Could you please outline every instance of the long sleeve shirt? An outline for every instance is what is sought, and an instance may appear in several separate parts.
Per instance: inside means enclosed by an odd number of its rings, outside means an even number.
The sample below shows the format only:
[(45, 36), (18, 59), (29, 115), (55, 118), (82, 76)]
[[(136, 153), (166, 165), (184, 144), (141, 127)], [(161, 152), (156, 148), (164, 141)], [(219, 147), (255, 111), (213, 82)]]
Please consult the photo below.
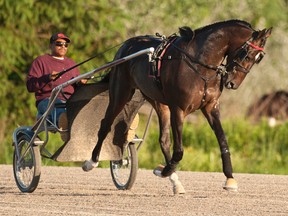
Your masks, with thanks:
[[(69, 71), (62, 75), (55, 81), (49, 79), (50, 74), (54, 71), (60, 72), (73, 66), (77, 64), (71, 59), (66, 57), (65, 56), (63, 60), (57, 59), (48, 54), (46, 54), (36, 58), (33, 62), (30, 68), (28, 73), (26, 82), (27, 90), (35, 93), (36, 103), (36, 107), (40, 101), (46, 98), (49, 98), (53, 89), (54, 88), (59, 85), (81, 74), (77, 67)], [(63, 89), (66, 97), (69, 98), (70, 95), (74, 93), (74, 87), (70, 85)], [(58, 98), (65, 100), (62, 94), (59, 94)]]

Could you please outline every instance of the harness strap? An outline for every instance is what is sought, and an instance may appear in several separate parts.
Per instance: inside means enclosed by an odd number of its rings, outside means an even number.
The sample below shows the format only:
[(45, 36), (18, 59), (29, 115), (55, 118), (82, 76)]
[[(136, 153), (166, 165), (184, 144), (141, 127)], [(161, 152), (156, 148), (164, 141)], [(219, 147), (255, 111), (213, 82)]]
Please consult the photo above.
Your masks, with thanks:
[(252, 43), (248, 41), (246, 43), (250, 46), (257, 50), (262, 51), (264, 51), (264, 48), (258, 46), (253, 44), (254, 43)]
[(165, 46), (158, 59), (158, 65), (157, 69), (158, 73), (157, 76), (160, 76), (161, 65), (162, 63), (163, 57), (165, 54), (167, 50), (173, 43), (176, 39), (178, 37), (174, 37), (173, 39), (172, 37), (172, 41), (171, 39), (166, 46)]
[[(150, 74), (149, 72), (149, 77), (159, 78), (160, 77), (160, 73), (162, 62), (163, 59), (164, 61), (164, 56), (167, 50), (177, 37), (175, 34), (171, 35), (167, 39), (165, 35), (160, 35), (159, 33), (155, 33), (158, 38), (159, 36), (162, 41), (156, 48), (152, 56), (152, 58), (150, 62), (152, 62), (152, 70)], [(170, 59), (172, 58), (168, 58), (166, 59)]]
[[(154, 53), (153, 60), (153, 64), (152, 64), (154, 68), (153, 70), (154, 72), (153, 73), (157, 72), (157, 77), (159, 77), (161, 73), (160, 72), (161, 70), (162, 60), (164, 60), (163, 56), (164, 56), (167, 50), (170, 46), (172, 46), (179, 51), (185, 55), (181, 57), (183, 58), (188, 65), (193, 68), (194, 71), (197, 71), (188, 60), (187, 62), (186, 58), (187, 58), (192, 62), (200, 65), (208, 69), (214, 70), (217, 72), (216, 75), (220, 73), (221, 75), (225, 75), (227, 73), (226, 68), (221, 65), (217, 66), (205, 64), (194, 58), (188, 53), (184, 50), (174, 44), (175, 40), (178, 38), (176, 34), (171, 35), (167, 38), (163, 35), (161, 35), (157, 33), (156, 35), (162, 39), (163, 41), (156, 49)], [(172, 59), (171, 55), (170, 58), (166, 58), (168, 59)], [(156, 66), (157, 63), (157, 68)]]
[(207, 69), (211, 69), (216, 71), (220, 68), (217, 66), (205, 64), (199, 61), (194, 58), (188, 53), (184, 50), (180, 48), (174, 44), (172, 44), (174, 48), (175, 48), (179, 51), (183, 53), (191, 62), (195, 63), (207, 68)]
[[(178, 38), (175, 34), (169, 37), (168, 38), (168, 39), (164, 36), (159, 35), (163, 41), (157, 48), (157, 53), (156, 51), (154, 58), (153, 56), (154, 70), (156, 69), (155, 65), (156, 63), (155, 59), (158, 60), (157, 71), (157, 76), (159, 79), (161, 68), (162, 60), (164, 60), (163, 56), (164, 56), (167, 50), (171, 45), (181, 53), (181, 57), (176, 59), (183, 59), (190, 68), (196, 73), (197, 73), (204, 82), (204, 91), (203, 96), (201, 100), (200, 108), (201, 108), (206, 100), (207, 84), (209, 81), (215, 78), (219, 75), (222, 77), (227, 73), (226, 68), (224, 65), (216, 66), (205, 64), (197, 60), (184, 50), (174, 44), (175, 40)], [(216, 71), (216, 73), (210, 77), (206, 77), (199, 73), (199, 72), (192, 63), (195, 63), (200, 65), (208, 69), (210, 69)], [(167, 59), (172, 59), (171, 55), (170, 58), (168, 57)]]

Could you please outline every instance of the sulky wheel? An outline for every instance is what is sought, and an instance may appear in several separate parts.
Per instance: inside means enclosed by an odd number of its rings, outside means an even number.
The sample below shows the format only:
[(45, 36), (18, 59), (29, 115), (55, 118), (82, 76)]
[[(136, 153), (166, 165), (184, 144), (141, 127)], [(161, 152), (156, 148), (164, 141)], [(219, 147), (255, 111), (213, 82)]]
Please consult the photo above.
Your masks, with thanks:
[[(34, 145), (31, 147), (29, 143), (31, 139), (28, 135), (24, 134), (18, 136), (18, 146), (15, 146), (13, 160), (13, 167), (14, 177), (17, 185), (20, 190), (20, 191), (25, 192), (31, 193), (32, 192), (36, 189), (40, 179), (41, 169), (41, 157), (39, 147)], [(16, 152), (16, 148), (18, 148), (20, 155), (21, 160), (19, 161), (18, 162), (18, 157)]]
[(130, 142), (124, 149), (123, 153), (122, 160), (114, 161), (110, 161), (110, 168), (113, 182), (118, 189), (121, 190), (126, 190), (131, 189), (135, 181), (138, 169), (138, 159), (136, 147), (134, 143)]

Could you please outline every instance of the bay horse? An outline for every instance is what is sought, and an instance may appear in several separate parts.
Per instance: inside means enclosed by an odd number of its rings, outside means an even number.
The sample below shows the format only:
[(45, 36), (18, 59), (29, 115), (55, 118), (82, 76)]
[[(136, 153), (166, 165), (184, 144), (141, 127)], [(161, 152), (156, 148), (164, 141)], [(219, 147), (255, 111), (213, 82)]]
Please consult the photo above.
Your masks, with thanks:
[[(158, 69), (154, 76), (151, 72), (151, 65), (148, 61), (148, 56), (141, 56), (112, 68), (109, 74), (109, 103), (98, 133), (98, 139), (90, 160), (85, 161), (82, 167), (84, 171), (89, 171), (98, 165), (100, 151), (103, 141), (110, 130), (113, 121), (133, 95), (135, 89), (139, 89), (147, 100), (154, 108), (158, 116), (160, 133), (159, 142), (167, 165), (160, 170), (161, 177), (167, 177), (174, 173), (183, 156), (182, 131), (184, 118), (191, 113), (200, 109), (208, 121), (215, 134), (219, 144), (222, 161), (223, 171), (226, 178), (225, 189), (236, 189), (237, 183), (232, 176), (232, 166), (228, 144), (220, 121), (219, 98), (224, 87), (228, 89), (237, 89), (240, 85), (254, 64), (260, 62), (264, 55), (264, 48), (267, 38), (271, 35), (272, 29), (254, 30), (250, 24), (241, 20), (228, 20), (209, 25), (198, 29), (194, 31), (187, 27), (180, 28), (180, 35), (174, 35), (168, 38), (163, 37), (141, 36), (130, 38), (120, 47), (115, 56), (115, 60), (121, 58), (150, 47), (161, 50), (154, 59), (157, 63)], [(170, 126), (172, 127), (173, 143), (173, 154), (170, 153)]]
[(259, 122), (262, 118), (267, 118), (270, 127), (274, 127), (276, 124), (285, 122), (288, 118), (288, 92), (284, 90), (280, 90), (265, 94), (262, 96), (254, 103), (249, 107), (246, 115), (250, 118), (255, 122)]

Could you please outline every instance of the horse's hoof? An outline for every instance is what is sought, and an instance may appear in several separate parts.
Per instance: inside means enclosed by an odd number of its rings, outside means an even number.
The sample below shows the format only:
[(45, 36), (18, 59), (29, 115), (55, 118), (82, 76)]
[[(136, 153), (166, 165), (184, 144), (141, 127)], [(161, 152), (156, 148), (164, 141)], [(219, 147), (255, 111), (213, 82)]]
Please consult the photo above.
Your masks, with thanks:
[(224, 189), (228, 191), (232, 191), (236, 192), (238, 191), (238, 187), (237, 182), (234, 178), (229, 178), (224, 182), (223, 189)]
[(171, 173), (173, 174), (169, 176), (169, 178), (173, 186), (173, 189), (174, 195), (181, 194), (185, 194), (186, 192), (182, 184), (179, 180), (178, 175), (174, 172), (175, 173)]
[(90, 160), (86, 160), (82, 166), (83, 171), (86, 171), (87, 172), (98, 166), (98, 162), (91, 161), (93, 160), (91, 158)]
[(181, 194), (185, 194), (186, 192), (182, 184), (177, 184), (173, 186), (173, 191), (174, 195)]
[(164, 168), (164, 166), (160, 164), (161, 165), (157, 165), (159, 166), (157, 167), (153, 170), (153, 174), (159, 177), (165, 177), (163, 176), (162, 176), (162, 172)]

